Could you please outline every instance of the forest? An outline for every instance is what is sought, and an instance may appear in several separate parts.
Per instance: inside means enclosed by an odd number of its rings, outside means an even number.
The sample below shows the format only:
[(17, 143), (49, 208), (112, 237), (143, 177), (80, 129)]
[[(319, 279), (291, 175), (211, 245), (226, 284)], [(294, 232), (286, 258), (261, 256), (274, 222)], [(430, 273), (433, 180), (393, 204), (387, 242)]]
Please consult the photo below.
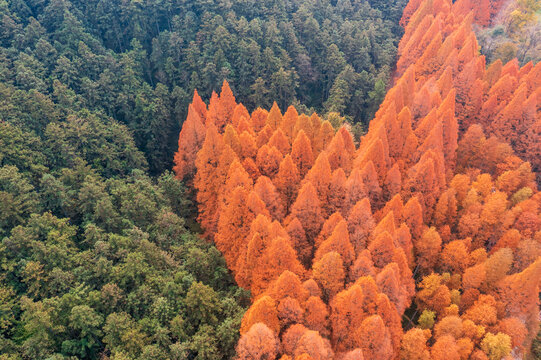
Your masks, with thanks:
[(529, 0), (398, 0), (239, 0), (131, 0), (0, 0), (0, 360), (150, 359), (197, 360), (501, 360), (541, 358), (540, 306), (541, 262), (541, 94), (540, 3)]
[[(192, 94), (196, 88), (207, 100), (227, 77), (235, 87), (237, 97), (249, 106), (268, 106), (271, 97), (283, 106), (293, 104), (304, 109), (342, 113), (333, 118), (368, 121), (383, 98), (402, 30), (398, 23), (405, 1), (390, 5), (384, 2), (316, 2), (138, 1), (1, 0), (0, 5), (0, 293), (0, 359), (233, 359), (242, 317), (250, 301), (249, 292), (236, 285), (219, 250), (199, 236), (194, 195), (171, 172), (180, 129), (186, 117)], [(354, 96), (361, 100), (352, 103), (348, 98)]]
[(218, 90), (224, 78), (229, 80), (241, 101), (252, 110), (260, 106), (267, 108), (275, 101), (282, 107), (293, 104), (307, 111), (337, 112), (354, 122), (368, 123), (382, 100), (395, 62), (397, 47), (402, 31), (398, 23), (405, 1), (299, 1), (212, 0), (200, 1), (158, 0), (147, 1), (91, 0), (1, 0), (0, 5), (0, 81), (22, 91), (36, 91), (72, 110), (88, 109), (112, 118), (129, 127), (137, 146), (145, 155), (151, 175), (155, 176), (171, 168), (179, 132), (194, 89), (208, 100), (213, 90)]

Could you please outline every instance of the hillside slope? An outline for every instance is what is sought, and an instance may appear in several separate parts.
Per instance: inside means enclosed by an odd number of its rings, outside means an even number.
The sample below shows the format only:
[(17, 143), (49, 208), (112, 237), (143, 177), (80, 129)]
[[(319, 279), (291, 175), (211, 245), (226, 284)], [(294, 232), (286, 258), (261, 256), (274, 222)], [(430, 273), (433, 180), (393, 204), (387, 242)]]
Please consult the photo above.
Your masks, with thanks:
[(472, 26), (480, 14), (479, 5), (464, 1), (411, 1), (404, 14), (405, 34), (400, 44), (397, 78), (357, 148), (346, 127), (336, 130), (317, 115), (299, 115), (291, 106), (283, 115), (275, 104), (269, 112), (259, 109), (250, 114), (234, 97), (227, 83), (212, 97), (207, 108), (196, 93), (179, 139), (179, 150), (175, 158), (177, 176), (196, 187), (200, 223), (222, 253), (238, 284), (252, 290), (252, 305), (243, 318), (237, 352), (239, 359), (272, 358), (281, 355), (283, 359), (499, 359), (508, 355), (525, 356), (538, 329), (538, 296), (541, 273), (541, 198), (531, 166), (538, 167), (539, 121), (537, 98), (541, 66), (494, 63), (486, 70), (484, 56), (480, 56)]

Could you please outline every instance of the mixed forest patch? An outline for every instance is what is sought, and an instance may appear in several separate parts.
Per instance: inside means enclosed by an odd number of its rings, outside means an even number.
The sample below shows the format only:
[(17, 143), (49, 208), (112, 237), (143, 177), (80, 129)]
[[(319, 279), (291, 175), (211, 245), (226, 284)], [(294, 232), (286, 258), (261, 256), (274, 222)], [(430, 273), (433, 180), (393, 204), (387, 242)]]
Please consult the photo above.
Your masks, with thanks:
[(338, 121), (367, 123), (383, 99), (402, 31), (398, 23), (405, 0), (390, 3), (386, 1), (160, 1), (0, 0), (0, 269), (0, 359), (226, 359), (234, 356), (242, 316), (249, 302), (249, 293), (235, 285), (219, 250), (199, 237), (190, 192), (170, 173), (179, 132), (195, 87), (207, 100), (225, 78), (232, 80), (238, 98), (251, 107), (268, 106), (272, 98), (284, 105), (315, 109)]
[(194, 88), (206, 99), (228, 78), (238, 97), (251, 110), (260, 106), (269, 108), (275, 100), (282, 108), (294, 104), (300, 108), (309, 107), (321, 113), (339, 113), (353, 122), (366, 125), (383, 99), (393, 66), (402, 29), (398, 24), (406, 0), (392, 2), (376, 0), (272, 1), (225, 1), (221, 0), (193, 1), (163, 0), (158, 1), (82, 0), (1, 0), (0, 8), (0, 82), (14, 86), (19, 90), (37, 92), (70, 110), (88, 109), (110, 117), (128, 126), (138, 147), (145, 155), (151, 175), (155, 176), (171, 168), (177, 140)]
[(527, 63), (521, 68), (516, 59), (504, 64), (499, 59), (487, 67), (485, 57), (479, 54), (474, 28), (486, 21), (486, 10), (468, 1), (410, 1), (401, 20), (406, 32), (399, 45), (396, 80), (357, 147), (347, 124), (337, 129), (316, 114), (300, 114), (291, 106), (282, 114), (276, 102), (270, 110), (257, 109), (251, 113), (236, 101), (227, 82), (206, 106), (196, 92), (179, 139), (179, 149), (175, 158), (177, 176), (195, 189), (199, 220), (207, 238), (216, 244), (239, 285), (251, 290), (252, 304), (242, 319), (237, 359), (496, 359), (531, 356), (531, 345), (539, 329), (539, 284), (541, 277), (541, 195), (537, 188), (535, 169), (539, 170), (541, 138), (538, 104), (540, 64)]
[(401, 0), (241, 1), (0, 0), (0, 360), (134, 359), (245, 360), (473, 359), (540, 358), (539, 291), (541, 275), (541, 134), (539, 42), (539, 3), (531, 0)]

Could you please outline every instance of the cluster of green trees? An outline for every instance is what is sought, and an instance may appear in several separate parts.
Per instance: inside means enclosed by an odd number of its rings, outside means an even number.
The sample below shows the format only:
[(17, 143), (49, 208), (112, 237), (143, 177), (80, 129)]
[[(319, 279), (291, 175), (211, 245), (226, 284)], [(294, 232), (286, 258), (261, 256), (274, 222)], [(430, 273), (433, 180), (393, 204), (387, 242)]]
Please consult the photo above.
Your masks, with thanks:
[(191, 207), (182, 184), (168, 171), (153, 180), (147, 174), (147, 164), (125, 125), (88, 109), (66, 108), (64, 101), (53, 102), (52, 98), (35, 90), (19, 90), (10, 85), (0, 85), (0, 223), (0, 360), (31, 359), (221, 359), (233, 356), (241, 320), (249, 295), (234, 285), (220, 253), (188, 229)]
[(176, 0), (139, 1), (110, 0), (0, 0), (0, 81), (28, 91), (33, 90), (49, 96), (57, 103), (69, 108), (86, 108), (103, 113), (127, 125), (133, 132), (136, 145), (145, 155), (152, 175), (156, 175), (170, 168), (178, 134), (194, 88), (207, 99), (227, 78), (239, 100), (251, 110), (259, 106), (269, 108), (275, 100), (283, 110), (291, 104), (301, 107), (308, 107), (321, 113), (338, 112), (355, 122), (368, 122), (382, 100), (395, 59), (397, 44), (402, 33), (398, 21), (406, 1), (360, 0), (285, 1), (267, 0), (212, 0), (198, 1)]
[[(60, 64), (70, 64), (65, 54), (74, 53), (98, 42), (91, 37), (70, 45), (61, 40), (55, 40), (56, 49), (46, 40), (59, 35), (50, 34), (32, 18), (24, 28), (13, 22), (11, 28), (4, 25), (17, 18), (5, 2), (0, 2), (3, 19), (0, 70), (0, 193), (0, 359), (185, 359), (190, 358), (219, 359), (232, 357), (248, 295), (234, 285), (220, 253), (190, 230), (191, 207), (182, 184), (168, 171), (155, 178), (148, 177), (149, 163), (129, 128), (109, 115), (114, 114), (104, 109), (106, 100), (92, 104), (92, 99), (70, 80), (66, 72), (54, 73)], [(96, 71), (109, 59), (116, 67), (132, 55), (114, 56), (104, 50), (101, 56), (88, 52), (88, 56), (101, 59), (94, 64), (76, 55), (77, 63), (69, 65), (80, 84), (96, 85), (85, 75), (84, 66), (96, 66)], [(141, 80), (133, 90), (170, 93), (159, 85), (154, 89)], [(9, 6), (23, 8), (24, 2), (10, 2)], [(96, 90), (102, 97), (116, 95)], [(138, 111), (126, 105), (127, 112), (134, 114)], [(129, 72), (129, 64), (116, 77)]]

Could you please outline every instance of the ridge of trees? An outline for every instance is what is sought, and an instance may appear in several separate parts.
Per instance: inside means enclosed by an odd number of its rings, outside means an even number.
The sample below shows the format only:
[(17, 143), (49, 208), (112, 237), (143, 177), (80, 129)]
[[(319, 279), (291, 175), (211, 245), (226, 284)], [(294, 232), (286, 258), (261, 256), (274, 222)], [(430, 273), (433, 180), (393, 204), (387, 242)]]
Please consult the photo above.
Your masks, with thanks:
[(151, 174), (157, 175), (170, 168), (178, 134), (186, 116), (191, 94), (196, 88), (206, 100), (225, 78), (232, 80), (238, 98), (249, 108), (270, 107), (269, 99), (275, 99), (282, 108), (294, 103), (299, 108), (311, 107), (321, 112), (339, 113), (354, 122), (367, 124), (382, 100), (396, 56), (396, 51), (401, 32), (398, 22), (405, 0), (392, 2), (373, 0), (368, 1), (328, 0), (313, 2), (290, 0), (283, 2), (246, 0), (240, 1), (187, 1), (53, 0), (49, 1), (1, 0), (0, 5), (0, 81), (26, 91), (37, 91), (70, 108), (85, 108), (101, 112), (127, 125), (133, 133), (136, 145), (145, 155)]

